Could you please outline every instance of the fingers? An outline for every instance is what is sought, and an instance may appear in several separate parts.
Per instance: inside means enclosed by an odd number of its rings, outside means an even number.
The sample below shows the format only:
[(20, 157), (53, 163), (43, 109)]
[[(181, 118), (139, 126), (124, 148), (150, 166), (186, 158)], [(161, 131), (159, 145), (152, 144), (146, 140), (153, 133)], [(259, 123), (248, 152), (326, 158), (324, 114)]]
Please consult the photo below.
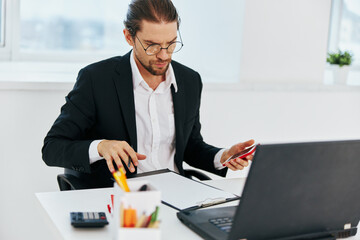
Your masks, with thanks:
[(113, 152), (111, 156), (112, 158), (115, 162), (118, 169), (122, 168), (123, 166), (121, 159), (117, 153), (118, 152)]
[(229, 163), (228, 161), (225, 165), (225, 166), (234, 171), (238, 170), (235, 168), (236, 167), (232, 165), (231, 160)]
[(108, 168), (111, 173), (115, 172), (115, 169), (113, 165), (113, 160), (111, 156), (109, 155), (103, 155), (103, 156), (106, 161)]
[(249, 140), (245, 142), (238, 143), (232, 146), (227, 153), (228, 154), (230, 155), (227, 157), (231, 157), (230, 156), (240, 152), (253, 145), (254, 145), (255, 141), (252, 139), (250, 140)]
[(249, 165), (248, 161), (241, 159), (236, 159), (236, 161), (235, 162), (243, 167), (247, 167)]
[(252, 139), (245, 142), (241, 143), (240, 143), (235, 146), (237, 146), (237, 150), (239, 151), (244, 150), (244, 149), (253, 145), (254, 145), (255, 142), (256, 141)]
[(138, 166), (138, 161), (136, 153), (130, 145), (126, 142), (125, 141), (124, 150), (126, 152), (123, 152), (122, 157), (123, 161), (127, 164), (128, 167), (131, 172), (134, 172), (135, 170), (134, 166)]
[(134, 173), (135, 169), (134, 166), (138, 166), (138, 157), (142, 160), (146, 158), (146, 156), (141, 154), (136, 153), (130, 145), (125, 141), (119, 141), (111, 140), (113, 141), (104, 140), (99, 143), (98, 148), (99, 155), (104, 157), (110, 171), (114, 173), (115, 169), (113, 165), (113, 160), (119, 169), (123, 167), (123, 161), (127, 165), (129, 170)]
[(244, 159), (236, 158), (238, 159), (233, 159), (227, 163), (226, 162), (225, 166), (234, 171), (241, 170), (242, 170), (249, 165), (249, 164), (247, 160), (242, 160)]
[(121, 159), (117, 153), (115, 152), (113, 152), (109, 154), (106, 154), (103, 156), (105, 159), (108, 166), (109, 170), (111, 173), (115, 172), (115, 168), (113, 164), (113, 160), (114, 161), (118, 169), (122, 168), (123, 166)]
[(253, 139), (251, 139), (243, 143), (247, 146), (245, 147), (247, 147), (251, 146), (255, 144), (255, 140)]
[(146, 159), (146, 155), (141, 154), (137, 153), (136, 153), (138, 160), (145, 160)]
[(134, 165), (132, 163), (130, 158), (128, 154), (125, 153), (127, 152), (122, 151), (118, 153), (120, 156), (122, 160), (126, 165), (131, 172), (135, 171)]

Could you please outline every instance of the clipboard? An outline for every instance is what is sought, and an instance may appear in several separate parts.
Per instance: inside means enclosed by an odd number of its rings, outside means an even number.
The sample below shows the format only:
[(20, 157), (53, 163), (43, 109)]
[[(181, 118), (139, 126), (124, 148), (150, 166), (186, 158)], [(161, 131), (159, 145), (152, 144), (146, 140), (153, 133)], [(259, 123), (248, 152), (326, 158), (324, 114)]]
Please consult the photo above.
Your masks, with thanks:
[(145, 180), (150, 182), (155, 187), (161, 191), (162, 203), (179, 211), (195, 210), (201, 208), (212, 206), (240, 199), (240, 196), (221, 190), (217, 188), (198, 181), (187, 178), (175, 172), (168, 169), (159, 170), (133, 175), (127, 179), (128, 181)]

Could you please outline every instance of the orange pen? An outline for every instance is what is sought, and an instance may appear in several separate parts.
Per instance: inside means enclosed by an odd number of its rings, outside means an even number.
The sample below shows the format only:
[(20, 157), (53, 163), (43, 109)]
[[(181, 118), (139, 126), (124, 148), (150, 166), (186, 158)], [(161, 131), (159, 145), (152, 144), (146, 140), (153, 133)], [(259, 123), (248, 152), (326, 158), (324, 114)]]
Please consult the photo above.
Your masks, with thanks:
[(124, 218), (123, 227), (129, 227), (130, 217), (130, 213), (129, 209), (125, 209), (124, 212)]
[(135, 227), (137, 222), (137, 214), (136, 209), (130, 209), (132, 210), (131, 212), (130, 225), (131, 227)]
[(135, 227), (137, 219), (136, 213), (136, 209), (130, 208), (124, 210), (124, 227)]

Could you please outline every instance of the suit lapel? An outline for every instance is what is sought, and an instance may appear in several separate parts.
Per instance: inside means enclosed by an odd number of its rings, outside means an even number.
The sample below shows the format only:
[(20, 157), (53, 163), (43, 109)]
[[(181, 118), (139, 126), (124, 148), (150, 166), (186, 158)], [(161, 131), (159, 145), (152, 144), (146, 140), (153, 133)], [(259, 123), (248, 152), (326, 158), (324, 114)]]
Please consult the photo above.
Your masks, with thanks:
[(121, 60), (116, 69), (117, 75), (113, 78), (117, 92), (118, 98), (121, 108), (126, 127), (129, 135), (130, 140), (130, 144), (135, 151), (137, 151), (137, 140), (136, 125), (135, 108), (133, 88), (132, 73), (130, 63), (130, 52), (122, 57)]
[(176, 150), (175, 161), (180, 171), (180, 167), (182, 160), (183, 156), (179, 156), (178, 154), (182, 152), (185, 147), (184, 145), (183, 126), (184, 128), (185, 106), (185, 99), (184, 84), (181, 77), (182, 76), (177, 73), (177, 68), (173, 65), (174, 72), (178, 88), (178, 89), (177, 93), (172, 85), (171, 90), (172, 94), (174, 109), (175, 126), (176, 142)]

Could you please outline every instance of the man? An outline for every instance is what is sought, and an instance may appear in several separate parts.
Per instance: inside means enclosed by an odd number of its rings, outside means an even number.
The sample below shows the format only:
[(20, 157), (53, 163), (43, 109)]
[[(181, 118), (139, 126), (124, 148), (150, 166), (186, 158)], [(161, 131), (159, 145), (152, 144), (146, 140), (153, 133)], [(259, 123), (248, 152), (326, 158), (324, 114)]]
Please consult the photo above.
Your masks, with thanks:
[(111, 174), (116, 168), (125, 167), (127, 175), (159, 169), (166, 168), (185, 174), (182, 165), (184, 161), (195, 167), (220, 175), (225, 176), (227, 169), (240, 170), (247, 166), (251, 156), (246, 159), (237, 159), (221, 165), (226, 159), (253, 144), (253, 140), (237, 144), (228, 149), (220, 149), (205, 143), (200, 133), (199, 111), (202, 86), (200, 75), (191, 69), (171, 60), (172, 53), (180, 50), (183, 44), (179, 32), (179, 18), (175, 8), (170, 0), (133, 0), (129, 6), (124, 32), (125, 39), (134, 49), (122, 57), (115, 57), (87, 66), (80, 71), (74, 88), (68, 95), (60, 114), (44, 140), (43, 159), (47, 165), (64, 167), (75, 171), (79, 178), (88, 183), (90, 187), (105, 187), (112, 186)]

